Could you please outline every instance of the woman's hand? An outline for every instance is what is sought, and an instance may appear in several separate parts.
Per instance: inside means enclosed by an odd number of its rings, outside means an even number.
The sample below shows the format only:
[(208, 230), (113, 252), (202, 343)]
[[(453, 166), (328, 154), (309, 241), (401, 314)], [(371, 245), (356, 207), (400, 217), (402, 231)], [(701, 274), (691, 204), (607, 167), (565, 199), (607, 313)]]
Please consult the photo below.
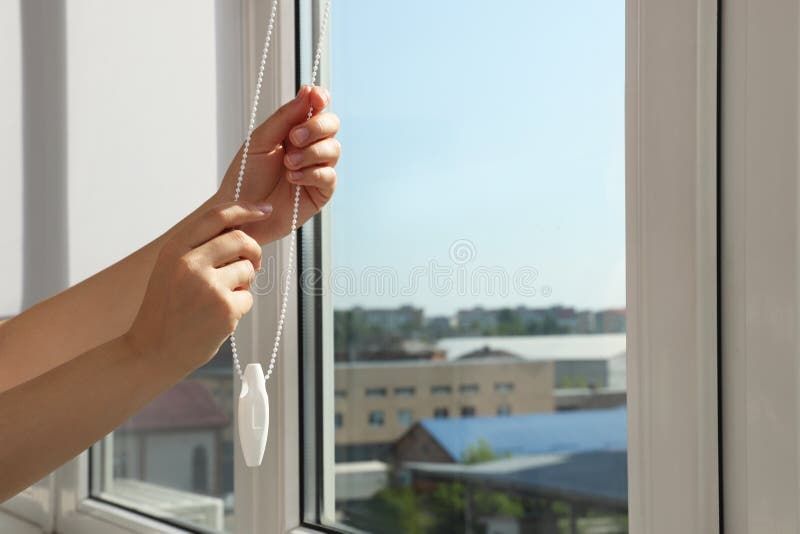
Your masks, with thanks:
[(244, 224), (263, 224), (272, 214), (272, 206), (266, 203), (257, 204), (228, 202), (211, 208), (199, 215), (192, 225), (188, 225), (177, 232), (161, 248), (150, 278), (139, 312), (127, 334), (130, 344), (144, 356), (154, 356), (164, 365), (178, 365), (186, 373), (206, 363), (235, 328), (241, 317), (251, 309), (254, 300), (248, 289), (261, 263), (261, 247), (255, 240), (242, 230), (232, 229)]
[[(274, 213), (269, 219), (244, 225), (242, 229), (260, 243), (265, 244), (286, 236), (290, 231), (294, 196), (296, 183), (302, 185), (298, 226), (313, 216), (330, 200), (336, 186), (336, 173), (334, 169), (340, 156), (341, 146), (334, 138), (339, 128), (339, 119), (335, 114), (322, 111), (330, 102), (327, 91), (319, 87), (303, 86), (294, 99), (280, 108), (253, 132), (240, 196), (241, 200), (253, 202), (269, 201), (274, 207)], [(241, 148), (227, 170), (223, 182), (211, 203), (227, 202), (233, 199), (242, 156)], [(315, 113), (310, 119), (306, 119), (309, 109)]]

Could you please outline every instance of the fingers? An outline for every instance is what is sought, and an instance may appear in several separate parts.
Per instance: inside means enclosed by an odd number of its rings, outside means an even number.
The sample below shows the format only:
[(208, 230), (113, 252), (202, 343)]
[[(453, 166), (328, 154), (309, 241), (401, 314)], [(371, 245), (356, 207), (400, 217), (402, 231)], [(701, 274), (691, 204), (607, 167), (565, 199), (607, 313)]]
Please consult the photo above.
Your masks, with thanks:
[(260, 269), (262, 251), (260, 245), (251, 237), (241, 230), (236, 229), (222, 234), (194, 249), (190, 254), (198, 258), (204, 264), (215, 268), (219, 268), (241, 259), (245, 259), (250, 261), (254, 270)]
[(291, 171), (287, 172), (287, 180), (292, 183), (302, 185), (314, 187), (325, 190), (334, 190), (336, 183), (336, 172), (334, 168), (329, 166), (317, 166), (304, 169), (297, 171)]
[(334, 165), (337, 163), (341, 153), (341, 145), (336, 139), (328, 138), (313, 144), (303, 149), (290, 149), (284, 157), (284, 163), (288, 170), (296, 171), (310, 166), (327, 164)]
[(228, 296), (228, 300), (231, 305), (233, 314), (239, 317), (237, 321), (253, 308), (253, 295), (248, 291), (240, 290), (238, 291), (232, 291)]
[(227, 229), (242, 225), (246, 223), (264, 219), (270, 216), (272, 212), (272, 205), (267, 203), (253, 204), (242, 202), (232, 202), (218, 205), (211, 208), (199, 218), (197, 222), (190, 229), (187, 243), (189, 248), (194, 248), (212, 239)]
[(251, 140), (251, 150), (256, 151), (270, 150), (287, 138), (291, 128), (305, 121), (310, 107), (315, 113), (327, 106), (329, 99), (327, 91), (319, 87), (303, 86), (294, 99), (281, 107), (254, 131)]
[(232, 290), (243, 289), (248, 289), (255, 278), (255, 270), (252, 263), (247, 260), (239, 260), (217, 269), (217, 274), (220, 284)]
[(324, 112), (316, 115), (305, 122), (293, 128), (289, 135), (289, 139), (294, 146), (300, 148), (304, 148), (309, 145), (320, 140), (336, 135), (340, 126), (340, 121), (336, 114), (328, 112)]

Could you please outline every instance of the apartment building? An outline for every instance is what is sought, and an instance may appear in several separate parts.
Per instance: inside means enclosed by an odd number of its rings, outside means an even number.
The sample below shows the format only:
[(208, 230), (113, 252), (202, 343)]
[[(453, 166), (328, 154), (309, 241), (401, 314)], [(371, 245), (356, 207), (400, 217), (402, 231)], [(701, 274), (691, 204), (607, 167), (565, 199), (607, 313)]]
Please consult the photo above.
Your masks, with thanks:
[[(335, 440), (340, 457), (354, 460), (388, 446), (404, 433), (416, 421), (422, 419), (506, 415), (522, 413), (547, 412), (554, 410), (553, 379), (554, 368), (552, 361), (529, 361), (511, 358), (477, 358), (459, 361), (344, 362), (335, 365)], [(357, 452), (361, 448), (364, 454)]]

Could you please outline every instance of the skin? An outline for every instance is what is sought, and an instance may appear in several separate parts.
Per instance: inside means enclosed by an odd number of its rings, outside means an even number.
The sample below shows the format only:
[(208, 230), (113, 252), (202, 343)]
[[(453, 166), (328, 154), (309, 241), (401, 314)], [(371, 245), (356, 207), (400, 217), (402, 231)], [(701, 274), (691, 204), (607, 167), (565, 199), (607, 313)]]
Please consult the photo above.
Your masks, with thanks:
[[(330, 101), (324, 89), (303, 87), (294, 100), (283, 106), (254, 132), (250, 146), (246, 177), (238, 203), (232, 203), (242, 152), (234, 157), (217, 193), (160, 237), (110, 267), (0, 324), (0, 429), (15, 429), (0, 434), (0, 503), (64, 463), (113, 430), (160, 393), (209, 360), (254, 303), (248, 289), (261, 262), (261, 246), (289, 234), (295, 183), (303, 186), (299, 224), (311, 218), (330, 200), (336, 186), (335, 166), (342, 150), (334, 137), (340, 125), (337, 116), (323, 111)], [(310, 107), (316, 112), (311, 119), (305, 119)]]

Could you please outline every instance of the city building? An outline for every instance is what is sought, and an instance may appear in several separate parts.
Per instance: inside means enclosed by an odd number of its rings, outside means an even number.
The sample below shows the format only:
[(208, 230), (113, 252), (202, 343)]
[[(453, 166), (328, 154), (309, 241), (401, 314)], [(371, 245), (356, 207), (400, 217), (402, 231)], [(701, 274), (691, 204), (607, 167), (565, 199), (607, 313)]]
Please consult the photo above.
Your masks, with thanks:
[(167, 390), (134, 415), (115, 432), (113, 443), (114, 479), (135, 479), (193, 493), (221, 494), (222, 429), (228, 425), (229, 419), (217, 405), (206, 386), (194, 381), (183, 381)]
[(398, 440), (393, 449), (393, 460), (399, 464), (406, 462), (434, 462), (457, 463), (463, 461), (465, 452), (482, 444), (489, 448), (496, 456), (526, 456), (544, 454), (573, 454), (590, 452), (627, 450), (626, 422), (627, 412), (625, 407), (611, 409), (548, 413), (534, 413), (505, 416), (488, 416), (465, 419), (443, 419), (429, 418), (418, 421)]
[(378, 328), (384, 331), (401, 331), (412, 329), (420, 329), (424, 323), (424, 313), (422, 309), (409, 306), (402, 306), (397, 308), (383, 309), (372, 308), (366, 309), (359, 307), (355, 307), (350, 310), (354, 318), (370, 328)]
[(468, 332), (478, 334), (488, 330), (493, 330), (497, 328), (498, 324), (498, 310), (490, 310), (479, 306), (471, 309), (459, 310), (456, 315), (456, 325), (461, 332)]
[(417, 420), (435, 417), (440, 419), (554, 411), (555, 407), (553, 393), (553, 364), (549, 361), (529, 361), (517, 358), (493, 359), (478, 358), (460, 361), (429, 360), (394, 362), (349, 362), (335, 364), (335, 439), (338, 461), (356, 461), (387, 457), (393, 442), (410, 428)]
[(626, 311), (623, 307), (622, 309), (609, 309), (596, 312), (596, 332), (601, 333), (618, 333), (626, 331)]
[(455, 320), (447, 316), (433, 316), (425, 319), (425, 328), (428, 334), (433, 337), (436, 338), (446, 337), (453, 334)]
[[(441, 420), (427, 419), (419, 421), (400, 438), (393, 449), (393, 462), (400, 474), (399, 478), (408, 482), (417, 493), (434, 492), (441, 483), (460, 484), (467, 496), (480, 492), (495, 491), (549, 503), (548, 510), (557, 503), (568, 506), (572, 532), (619, 532), (620, 520), (624, 524), (627, 507), (627, 414), (625, 407), (614, 409)], [(529, 513), (518, 517), (486, 516), (482, 521), (495, 532), (518, 534), (525, 532), (558, 532), (558, 518), (549, 514)], [(469, 459), (469, 451), (480, 449), (491, 454), (490, 460), (475, 463)], [(587, 510), (605, 512), (591, 517)]]
[(533, 362), (554, 361), (553, 389), (568, 388), (589, 388), (619, 390), (626, 390), (626, 334), (608, 334), (582, 335), (578, 334), (537, 336), (485, 336), (444, 338), (438, 341), (437, 345), (445, 354), (448, 361), (476, 359), (517, 359)]
[(592, 310), (584, 310), (576, 312), (576, 322), (575, 333), (580, 334), (591, 334), (597, 332), (596, 322), (596, 312)]
[(573, 388), (562, 388), (554, 391), (556, 410), (560, 411), (602, 409), (612, 408), (622, 406), (626, 406), (627, 396), (626, 390), (622, 389)]

